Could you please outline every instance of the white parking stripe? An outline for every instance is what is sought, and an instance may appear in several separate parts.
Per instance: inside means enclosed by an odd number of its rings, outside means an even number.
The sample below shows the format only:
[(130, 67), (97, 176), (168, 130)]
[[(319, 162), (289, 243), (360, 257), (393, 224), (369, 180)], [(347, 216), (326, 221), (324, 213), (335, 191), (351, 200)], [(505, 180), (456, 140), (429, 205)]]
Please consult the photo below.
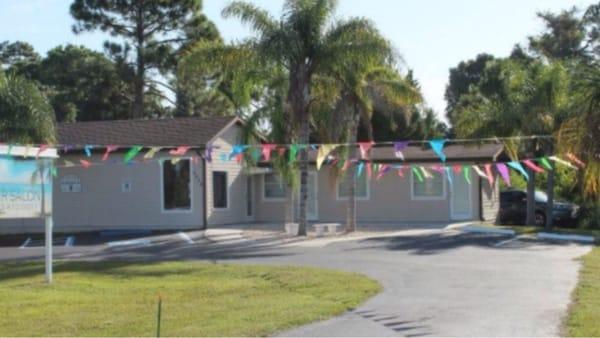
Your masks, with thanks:
[(148, 246), (152, 244), (152, 241), (147, 239), (139, 239), (137, 240), (133, 240), (117, 241), (109, 242), (106, 244), (110, 247), (131, 246)]
[(194, 244), (194, 242), (190, 236), (184, 232), (181, 231), (177, 233), (181, 239), (185, 241), (189, 244)]
[(65, 241), (65, 242), (64, 246), (67, 247), (71, 247), (73, 246), (75, 241), (75, 237), (73, 236), (68, 236)]
[(20, 247), (20, 249), (22, 249), (26, 248), (29, 243), (31, 242), (31, 238), (29, 236)]

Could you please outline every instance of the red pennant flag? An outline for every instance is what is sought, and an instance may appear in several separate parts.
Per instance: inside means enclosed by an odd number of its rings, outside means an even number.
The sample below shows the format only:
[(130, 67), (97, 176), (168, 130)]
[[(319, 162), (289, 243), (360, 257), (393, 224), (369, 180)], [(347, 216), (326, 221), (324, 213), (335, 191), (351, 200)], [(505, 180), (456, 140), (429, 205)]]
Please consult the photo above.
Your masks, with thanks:
[(286, 150), (286, 148), (284, 147), (281, 147), (277, 148), (278, 153), (280, 157), (284, 157)]
[(190, 148), (189, 146), (180, 146), (175, 149), (171, 149), (173, 150), (169, 151), (169, 154), (176, 156), (181, 156), (185, 154)]
[(566, 156), (571, 160), (581, 167), (585, 167), (585, 163), (573, 154), (571, 153), (567, 153)]
[(522, 161), (525, 165), (537, 173), (543, 173), (544, 171), (541, 167), (537, 166), (533, 161), (527, 159)]
[(105, 147), (107, 148), (106, 149), (104, 155), (103, 153), (102, 161), (106, 161), (108, 158), (110, 153), (113, 152), (118, 149), (118, 146), (114, 145), (109, 145)]
[(80, 160), (80, 163), (82, 167), (86, 169), (90, 167), (91, 165), (91, 163), (89, 161), (85, 160), (81, 159), (83, 160)]
[(382, 165), (380, 169), (376, 178), (378, 180), (380, 180), (388, 171), (390, 167), (389, 165), (385, 164), (383, 165)]
[(243, 153), (241, 153), (236, 155), (235, 156), (236, 161), (239, 165), (242, 161), (243, 157)]
[(274, 144), (263, 144), (262, 147), (262, 154), (265, 161), (270, 161), (271, 154), (272, 150), (276, 148), (276, 145)]
[(370, 141), (372, 142), (360, 142), (358, 143), (362, 159), (368, 159), (369, 155), (369, 152), (372, 147), (374, 143), (374, 142)]
[(36, 155), (36, 158), (39, 158), (40, 154), (42, 153), (49, 148), (49, 145), (45, 144), (41, 144), (43, 145), (40, 145), (38, 151)]
[(367, 174), (368, 178), (371, 178), (372, 176), (372, 165), (371, 163), (367, 163), (366, 166), (367, 170)]
[(490, 186), (493, 186), (494, 180), (494, 178), (492, 172), (492, 165), (490, 164), (486, 164), (484, 165), (488, 181)]
[(462, 166), (460, 165), (454, 165), (452, 168), (454, 173), (458, 175), (459, 174), (460, 174), (462, 170)]

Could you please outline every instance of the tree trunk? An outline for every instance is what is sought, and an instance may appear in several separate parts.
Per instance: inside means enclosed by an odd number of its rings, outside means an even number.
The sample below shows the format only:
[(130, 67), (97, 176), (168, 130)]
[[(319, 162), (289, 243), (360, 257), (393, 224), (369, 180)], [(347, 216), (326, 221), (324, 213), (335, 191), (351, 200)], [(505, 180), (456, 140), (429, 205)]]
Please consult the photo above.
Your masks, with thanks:
[(145, 53), (144, 40), (144, 20), (142, 10), (142, 6), (138, 6), (136, 18), (136, 71), (134, 81), (134, 101), (132, 118), (142, 118), (145, 116), (144, 107), (144, 97), (145, 75), (145, 58), (144, 51)]
[(300, 181), (299, 211), (298, 220), (299, 225), (298, 230), (298, 236), (307, 236), (307, 208), (308, 186), (307, 182), (308, 178), (308, 155), (309, 129), (308, 114), (305, 114), (301, 119), (299, 140), (300, 144), (304, 146), (300, 151), (299, 159)]
[[(346, 232), (352, 232), (356, 231), (357, 216), (356, 191), (357, 182), (355, 165), (349, 165), (346, 175), (350, 178), (350, 184), (348, 194), (347, 214), (346, 227)], [(349, 126), (349, 130), (348, 143), (357, 143), (358, 116), (352, 116)], [(351, 145), (348, 156), (348, 160), (356, 159), (356, 147)]]
[(546, 230), (551, 230), (553, 226), (553, 215), (554, 193), (555, 169), (547, 170), (547, 196), (548, 198), (546, 208), (546, 221), (545, 226)]
[(294, 192), (293, 187), (288, 185), (287, 187), (286, 194), (285, 216), (285, 224), (292, 223), (294, 223), (294, 201), (293, 194)]
[(535, 172), (529, 168), (527, 168), (528, 176), (529, 174), (529, 179), (527, 183), (527, 199), (526, 220), (526, 225), (535, 225)]

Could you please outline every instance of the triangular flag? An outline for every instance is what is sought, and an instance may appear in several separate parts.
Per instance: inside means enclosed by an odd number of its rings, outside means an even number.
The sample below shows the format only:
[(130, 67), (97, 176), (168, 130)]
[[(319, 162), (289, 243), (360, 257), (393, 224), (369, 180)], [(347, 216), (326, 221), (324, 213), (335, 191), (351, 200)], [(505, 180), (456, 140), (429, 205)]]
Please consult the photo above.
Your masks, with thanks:
[(529, 180), (529, 176), (527, 172), (523, 167), (518, 161), (510, 161), (512, 162), (508, 162), (507, 165), (518, 171), (526, 180)]
[(380, 168), (376, 179), (379, 180), (391, 169), (390, 165), (385, 164), (380, 167)]
[(420, 166), (420, 168), (423, 174), (424, 178), (429, 179), (429, 178), (433, 178), (433, 175), (426, 170), (424, 166)]
[(212, 153), (213, 151), (216, 147), (211, 144), (206, 144), (205, 150), (204, 153), (204, 157), (207, 162), (212, 162)]
[(94, 147), (95, 146), (89, 145), (85, 145), (84, 147), (84, 151), (86, 155), (86, 157), (90, 157), (92, 156), (91, 151)]
[(444, 168), (446, 172), (446, 176), (449, 183), (451, 190), (453, 187), (453, 181), (452, 177), (453, 173), (451, 168), (449, 167), (444, 167)]
[(469, 185), (471, 184), (471, 180), (470, 167), (465, 165), (465, 166), (462, 167), (463, 171), (464, 177), (466, 181)]
[(540, 161), (544, 167), (548, 170), (553, 170), (553, 168), (546, 157), (544, 157), (540, 159)]
[(567, 153), (566, 155), (570, 160), (574, 162), (581, 167), (585, 167), (585, 163), (573, 154), (571, 153)]
[(298, 150), (298, 145), (296, 144), (291, 144), (289, 147), (289, 163), (295, 162), (297, 154)]
[(64, 167), (73, 167), (75, 164), (73, 162), (66, 160), (64, 160)]
[(40, 145), (38, 151), (36, 155), (36, 159), (37, 157), (38, 159), (41, 154), (42, 153), (49, 148), (49, 145), (45, 144), (41, 144), (43, 145)]
[(346, 160), (346, 162), (345, 160), (341, 170), (344, 171), (346, 171), (349, 167), (351, 163), (349, 160)]
[(490, 164), (485, 164), (484, 166), (487, 178), (490, 186), (493, 186), (494, 184), (494, 177), (492, 171), (492, 165)]
[(496, 167), (501, 176), (507, 185), (508, 186), (510, 187), (511, 186), (510, 177), (509, 173), (508, 168), (504, 163), (496, 163)]
[(170, 150), (169, 153), (170, 155), (177, 156), (182, 156), (191, 148), (188, 146), (180, 146), (175, 149)]
[(257, 148), (253, 148), (252, 151), (251, 155), (253, 160), (257, 163), (260, 161), (261, 155), (261, 150), (260, 150)]
[(543, 169), (538, 166), (532, 161), (528, 159), (524, 160), (521, 161), (528, 167), (537, 173), (543, 173), (544, 171)]
[(322, 164), (332, 150), (333, 151), (338, 145), (336, 144), (324, 144), (319, 147), (317, 154), (316, 163), (317, 170), (320, 170)]
[(152, 159), (156, 154), (157, 153), (160, 151), (161, 147), (152, 147), (144, 154), (143, 159), (148, 160), (148, 159)]
[(359, 162), (357, 166), (356, 177), (360, 177), (363, 171), (364, 166), (364, 162)]
[(124, 163), (128, 163), (129, 162), (142, 150), (142, 146), (133, 146), (125, 155), (123, 161)]
[(430, 169), (441, 174), (443, 174), (445, 172), (444, 167), (438, 164), (435, 164), (430, 166)]
[(284, 147), (279, 147), (278, 146), (277, 151), (279, 155), (279, 157), (283, 158), (285, 154), (286, 150), (286, 148)]
[(578, 167), (577, 167), (573, 165), (569, 162), (559, 158), (560, 157), (554, 156), (550, 156), (549, 159), (566, 166), (573, 169), (578, 170)]
[(366, 164), (367, 172), (367, 177), (370, 179), (372, 176), (372, 162), (371, 164), (370, 162)]
[(170, 161), (173, 165), (176, 165), (179, 161), (180, 163), (181, 158), (179, 157), (175, 158), (171, 158)]
[(229, 159), (236, 158), (236, 161), (238, 161), (238, 164), (241, 160), (241, 156), (247, 147), (247, 146), (237, 144), (239, 145), (233, 145), (232, 148), (231, 152), (229, 155)]
[(418, 181), (421, 182), (423, 182), (423, 178), (421, 174), (421, 172), (417, 167), (413, 166), (411, 166), (412, 171), (414, 175), (415, 176), (416, 176)]
[(403, 178), (404, 176), (404, 167), (400, 166), (397, 170), (397, 174), (398, 176)]
[(226, 162), (230, 160), (228, 154), (226, 153), (221, 153), (219, 156), (219, 157), (222, 162)]
[(456, 175), (460, 174), (462, 171), (462, 166), (460, 165), (453, 165), (452, 167), (453, 171)]
[(360, 142), (358, 143), (361, 156), (362, 159), (368, 159), (369, 157), (369, 152), (372, 147), (374, 143), (372, 141), (370, 142)]
[(476, 165), (472, 165), (472, 167), (479, 176), (483, 178), (487, 178), (487, 175), (479, 168), (480, 167)]
[(408, 146), (409, 142), (407, 141), (402, 141), (398, 142), (394, 142), (393, 144), (394, 148), (394, 153), (397, 158), (399, 158), (404, 161), (405, 159), (403, 152), (404, 149)]
[(82, 167), (86, 169), (90, 167), (91, 165), (91, 163), (89, 161), (81, 159), (80, 161), (79, 161)]
[(57, 177), (58, 173), (57, 168), (53, 166), (50, 168), (50, 172), (53, 177)]
[(446, 161), (446, 156), (443, 151), (444, 145), (446, 141), (447, 140), (437, 139), (435, 140), (430, 140), (429, 143), (430, 144), (432, 149), (440, 159), (444, 162)]
[(271, 153), (276, 147), (276, 145), (274, 144), (263, 144), (262, 147), (262, 155), (264, 160), (268, 162), (268, 160), (269, 162), (271, 157)]
[(108, 158), (110, 153), (113, 152), (118, 149), (118, 146), (116, 145), (107, 145), (106, 148), (102, 158), (102, 161), (106, 161)]

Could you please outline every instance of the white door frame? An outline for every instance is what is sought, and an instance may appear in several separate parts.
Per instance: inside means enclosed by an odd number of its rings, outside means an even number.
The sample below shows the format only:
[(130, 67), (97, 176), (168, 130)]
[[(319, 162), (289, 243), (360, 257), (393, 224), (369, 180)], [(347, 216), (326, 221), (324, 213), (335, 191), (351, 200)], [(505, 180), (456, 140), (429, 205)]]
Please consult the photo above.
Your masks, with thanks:
[[(472, 219), (473, 215), (473, 189), (472, 185), (467, 183), (462, 177), (455, 176), (456, 178), (453, 183), (450, 187), (450, 208), (451, 216), (450, 214), (452, 220), (463, 220)], [(459, 184), (464, 184), (467, 188), (467, 194), (466, 198), (468, 199), (468, 213), (463, 213), (457, 214), (454, 208), (454, 201), (456, 197), (454, 186), (458, 183)], [(457, 198), (465, 198), (465, 196), (460, 196)]]

